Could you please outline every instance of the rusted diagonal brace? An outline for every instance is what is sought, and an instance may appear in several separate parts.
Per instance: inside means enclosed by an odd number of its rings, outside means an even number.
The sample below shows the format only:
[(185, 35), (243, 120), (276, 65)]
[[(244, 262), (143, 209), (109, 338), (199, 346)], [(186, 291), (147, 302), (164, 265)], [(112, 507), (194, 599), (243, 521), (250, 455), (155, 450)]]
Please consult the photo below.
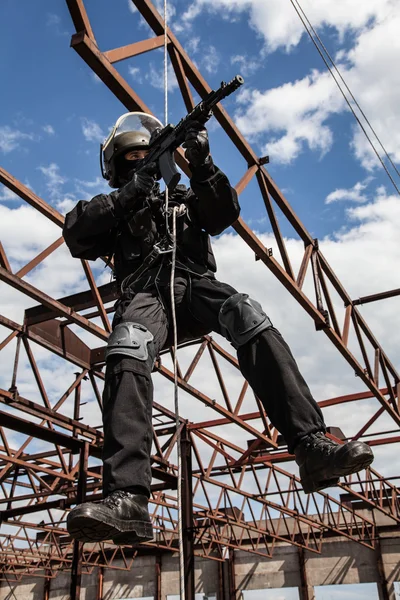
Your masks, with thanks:
[(10, 273), (4, 268), (0, 266), (0, 279), (19, 291), (24, 293), (39, 302), (42, 303), (52, 309), (57, 315), (69, 318), (73, 322), (91, 333), (104, 340), (108, 340), (108, 334), (102, 329), (77, 313), (73, 309), (66, 306), (55, 300), (29, 283)]

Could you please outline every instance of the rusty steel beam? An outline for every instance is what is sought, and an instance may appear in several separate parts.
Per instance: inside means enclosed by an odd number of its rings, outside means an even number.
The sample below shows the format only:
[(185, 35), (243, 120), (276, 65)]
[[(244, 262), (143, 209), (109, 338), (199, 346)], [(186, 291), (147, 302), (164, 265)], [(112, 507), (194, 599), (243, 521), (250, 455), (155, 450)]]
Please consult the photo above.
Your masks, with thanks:
[(67, 317), (74, 323), (81, 326), (84, 329), (102, 339), (107, 341), (108, 334), (102, 329), (77, 313), (70, 308), (55, 300), (34, 286), (22, 280), (18, 277), (10, 273), (5, 269), (0, 266), (0, 279), (12, 287), (25, 294), (37, 301), (51, 308), (59, 316)]
[[(69, 324), (77, 325), (106, 341), (110, 328), (105, 303), (117, 297), (116, 285), (97, 287), (87, 261), (83, 262), (90, 290), (56, 300), (20, 279), (63, 242), (60, 238), (13, 275), (4, 249), (0, 245), (0, 279), (41, 304), (26, 311), (23, 326), (1, 316), (0, 323), (12, 331), (0, 345), (0, 350), (17, 337), (11, 392), (1, 391), (0, 401), (14, 409), (42, 419), (40, 425), (0, 411), (4, 429), (0, 429), (2, 470), (0, 476), (7, 508), (3, 515), (17, 531), (4, 545), (0, 536), (0, 560), (3, 555), (9, 572), (18, 577), (17, 569), (26, 574), (53, 568), (51, 561), (73, 571), (72, 597), (79, 595), (79, 581), (83, 565), (97, 565), (113, 568), (113, 549), (99, 554), (76, 547), (73, 555), (71, 541), (58, 542), (55, 538), (66, 533), (56, 512), (85, 499), (87, 489), (97, 498), (101, 474), (100, 467), (86, 468), (89, 454), (100, 458), (102, 432), (79, 421), (80, 384), (84, 376), (89, 375), (95, 396), (101, 409), (101, 400), (96, 378), (103, 379), (104, 347), (91, 349), (68, 329)], [(272, 463), (293, 458), (278, 449), (281, 442), (257, 398), (258, 411), (240, 414), (247, 387), (244, 382), (235, 399), (229, 391), (216, 355), (238, 369), (238, 360), (205, 335), (185, 374), (179, 369), (179, 387), (220, 416), (193, 425), (180, 419), (186, 468), (186, 563), (194, 554), (221, 561), (223, 549), (228, 548), (233, 561), (235, 548), (270, 557), (276, 541), (284, 541), (318, 553), (325, 535), (341, 535), (372, 548), (376, 537), (374, 523), (352, 508), (357, 502), (375, 509), (400, 522), (397, 487), (372, 469), (363, 474), (346, 478), (341, 486), (352, 499), (352, 503), (341, 503), (324, 493), (303, 497), (299, 479)], [(382, 406), (354, 437), (361, 437), (385, 410), (399, 426), (399, 376), (365, 321), (318, 247), (264, 167), (265, 160), (258, 157), (221, 106), (216, 106), (215, 116), (243, 157), (247, 170), (235, 187), (239, 195), (256, 175), (284, 266), (273, 257), (241, 218), (233, 226), (256, 255), (278, 279), (329, 338), (366, 386), (368, 391), (320, 401), (321, 408), (376, 397)], [(164, 22), (149, 0), (133, 1), (157, 37), (103, 52), (98, 47), (82, 0), (66, 0), (77, 32), (72, 39), (71, 45), (115, 95), (130, 110), (150, 111), (142, 100), (111, 64), (161, 46), (164, 40)], [(176, 496), (166, 494), (164, 490), (176, 488), (177, 467), (169, 462), (176, 444), (175, 415), (155, 402), (153, 476), (163, 483), (153, 485), (153, 516), (158, 542), (147, 546), (160, 551), (177, 551), (178, 522), (176, 516)], [(81, 374), (52, 407), (28, 342), (32, 341), (82, 368)], [(190, 85), (202, 98), (211, 90), (172, 32), (168, 31), (168, 51), (186, 107), (189, 111), (194, 103)], [(226, 407), (222, 406), (188, 383), (207, 347)], [(304, 256), (296, 279), (276, 215), (274, 201), (305, 244)], [(21, 343), (26, 347), (31, 367), (44, 404), (36, 404), (18, 395), (18, 362)], [(64, 217), (1, 168), (0, 181), (61, 228)], [(213, 432), (212, 427), (233, 423), (252, 436), (247, 449)], [(53, 445), (53, 450), (29, 455), (25, 450), (34, 435)], [(339, 327), (329, 286), (347, 306), (343, 331)], [(302, 290), (310, 260), (315, 280), (317, 300), (311, 300)], [(397, 430), (378, 432), (368, 444), (398, 443), (400, 439)], [(13, 450), (7, 439), (6, 428), (30, 436), (18, 450)], [(23, 522), (21, 516), (46, 510), (52, 525)], [(351, 326), (356, 335), (363, 358), (359, 363), (347, 347)], [(74, 390), (75, 396), (74, 420), (65, 416), (58, 410)], [(28, 529), (42, 530), (47, 537), (34, 552)], [(261, 518), (243, 519), (244, 510), (252, 514), (254, 502), (261, 506)], [(155, 368), (171, 382), (172, 373), (158, 361)], [(188, 166), (180, 150), (175, 157), (179, 165), (188, 174)], [(244, 483), (251, 475), (256, 492), (251, 494)], [(102, 317), (104, 329), (96, 327), (88, 318)], [(200, 451), (205, 445), (211, 452), (209, 461), (204, 461)], [(189, 478), (189, 460), (193, 457), (198, 465)], [(279, 527), (271, 519), (270, 510), (279, 514)], [(23, 541), (29, 546), (29, 550), (15, 548), (14, 544)], [(81, 452), (81, 461), (73, 465), (73, 452)], [(260, 418), (260, 428), (253, 427), (248, 422)], [(85, 317), (78, 312), (93, 308), (97, 309)], [(45, 560), (43, 552), (46, 543), (51, 549)], [(254, 456), (268, 446), (275, 450)], [(194, 573), (190, 567), (186, 574), (188, 582)], [(69, 434), (60, 433), (53, 428), (63, 427)], [(210, 496), (210, 488), (217, 489), (216, 497)], [(231, 582), (231, 594), (236, 595), (235, 585)], [(117, 550), (125, 561), (125, 549)], [(372, 353), (375, 361), (373, 365), (368, 362)], [(75, 487), (79, 468), (79, 486)], [(54, 501), (52, 495), (64, 496)], [(28, 480), (19, 481), (25, 473)], [(386, 387), (379, 387), (379, 378)], [(327, 323), (328, 313), (332, 327)]]
[(394, 297), (400, 295), (400, 288), (388, 291), (370, 295), (361, 297), (352, 301), (352, 306), (358, 305), (362, 305), (380, 300)]
[(130, 111), (139, 111), (151, 113), (151, 110), (146, 106), (118, 72), (111, 63), (98, 48), (96, 45), (82, 30), (72, 36), (71, 42), (71, 46), (88, 64), (103, 82)]
[[(77, 312), (91, 308), (96, 306), (93, 296), (90, 290), (63, 297), (58, 299), (62, 304), (71, 308)], [(38, 305), (25, 310), (25, 322), (28, 326), (48, 320), (53, 319), (55, 315), (54, 311), (50, 308), (43, 305)], [(115, 281), (97, 287), (103, 303), (106, 303), (117, 300), (118, 292), (116, 282)]]
[[(364, 369), (349, 351), (336, 332), (330, 328), (326, 326), (325, 318), (299, 289), (297, 285), (271, 256), (243, 222), (239, 219), (234, 227), (260, 258), (292, 294), (315, 321), (317, 328), (321, 328), (370, 389), (396, 422), (400, 425), (400, 417), (379, 393), (370, 378), (365, 375)], [(269, 192), (274, 198), (294, 228), (306, 243), (313, 243), (312, 239), (264, 168), (262, 166), (261, 171)], [(260, 163), (250, 147), (237, 130), (225, 112), (220, 106), (215, 109), (215, 115), (243, 155), (250, 165)], [(172, 33), (168, 32), (171, 42), (179, 53), (188, 79), (202, 96), (211, 91)], [(157, 35), (162, 35), (164, 29), (162, 19), (151, 3), (147, 0), (136, 0), (135, 4)], [(89, 40), (81, 37), (75, 45), (84, 45), (86, 49), (83, 57), (94, 70), (98, 67), (99, 51), (95, 49)], [(335, 289), (348, 301), (349, 297), (322, 255), (318, 254), (322, 268), (334, 285)], [(102, 67), (112, 76), (111, 64), (103, 58)], [(145, 111), (143, 103), (138, 102), (138, 97), (134, 95), (135, 106)], [(117, 79), (113, 84), (121, 87), (124, 83)], [(125, 89), (124, 99), (126, 104), (126, 94), (130, 90)], [(118, 97), (118, 89), (112, 89)], [(127, 103), (131, 103), (133, 95)], [(112, 87), (108, 79), (108, 86)]]
[(87, 13), (84, 4), (83, 0), (66, 0), (69, 11), (75, 28), (77, 32), (84, 31), (94, 42), (95, 39)]
[(80, 260), (83, 267), (95, 304), (97, 307), (105, 330), (109, 333), (111, 333), (111, 326), (107, 315), (105, 309), (100, 293), (98, 289), (91, 269), (89, 265), (87, 260)]
[(6, 253), (2, 244), (0, 240), (0, 266), (4, 267), (7, 271), (12, 272)]
[(46, 217), (58, 226), (62, 228), (64, 223), (64, 217), (57, 211), (31, 191), (31, 190), (16, 179), (4, 169), (0, 167), (0, 182), (20, 197)]
[[(178, 386), (191, 395), (198, 399), (207, 406), (211, 407), (217, 412), (223, 415), (231, 420), (231, 422), (239, 426), (256, 437), (264, 441), (274, 447), (276, 447), (276, 443), (261, 432), (244, 421), (240, 417), (217, 403), (217, 402), (190, 385), (182, 378), (178, 377)], [(156, 369), (165, 376), (168, 380), (172, 382), (174, 381), (174, 377), (173, 373), (163, 366), (161, 365)]]
[[(239, 219), (235, 227), (236, 231), (240, 234), (260, 258), (299, 302), (315, 321), (316, 325), (321, 327), (344, 357), (350, 364), (381, 403), (387, 410), (394, 420), (399, 424), (399, 416), (379, 393), (374, 385), (365, 375), (363, 367), (358, 363), (334, 330), (326, 327), (325, 319), (304, 294), (299, 294), (300, 290), (295, 283), (272, 257), (265, 250), (245, 224)], [(264, 167), (260, 168), (269, 192), (272, 196), (286, 217), (305, 243), (313, 244), (312, 238), (291, 207)], [(214, 112), (217, 119), (250, 165), (259, 163), (258, 159), (249, 145), (237, 129), (222, 107), (218, 106)], [(169, 39), (179, 53), (189, 80), (199, 94), (204, 97), (210, 89), (173, 34), (168, 30)], [(162, 18), (149, 0), (133, 0), (136, 6), (156, 34), (161, 36), (164, 31), (164, 24)], [(319, 253), (321, 266), (335, 288), (344, 299), (351, 302), (350, 298), (333, 272), (323, 255)]]
[(193, 514), (192, 466), (192, 460), (191, 455), (192, 451), (190, 439), (186, 425), (182, 431), (180, 443), (181, 447), (182, 473), (182, 516), (183, 538), (184, 566), (184, 575), (183, 573), (184, 584), (185, 600), (195, 600), (195, 572), (194, 549)]
[[(80, 435), (86, 436), (93, 440), (103, 436), (98, 430), (90, 426), (80, 422), (58, 412), (57, 405), (53, 408), (40, 405), (19, 395), (17, 396), (7, 391), (0, 388), (0, 402), (15, 409), (23, 411), (33, 416), (41, 418), (60, 427)], [(27, 422), (47, 432), (49, 428), (29, 422)], [(15, 418), (19, 418), (9, 414), (1, 412), (2, 415), (8, 414), (10, 419)], [(28, 434), (29, 425), (24, 428), (24, 433)], [(64, 445), (66, 435), (62, 434), (64, 436), (60, 445)], [(35, 429), (34, 437), (37, 437), (39, 429)], [(11, 429), (11, 420), (9, 420), (9, 426)], [(16, 428), (18, 425), (14, 425)]]
[(22, 279), (25, 275), (33, 269), (48, 256), (64, 243), (64, 238), (61, 236), (33, 259), (18, 271), (14, 274)]
[(39, 326), (34, 326), (27, 328), (1, 315), (0, 316), (0, 324), (11, 330), (15, 333), (21, 334), (48, 350), (82, 368), (90, 369), (90, 349), (71, 331), (66, 327), (63, 326), (63, 322), (55, 320), (43, 324)]
[(164, 36), (158, 36), (156, 37), (137, 42), (121, 47), (107, 51), (103, 53), (106, 59), (112, 64), (147, 52), (160, 47), (164, 46)]
[[(62, 446), (70, 449), (74, 452), (79, 452), (83, 442), (75, 438), (39, 425), (3, 411), (0, 411), (0, 417), (2, 425), (7, 428), (42, 440), (52, 444)], [(13, 458), (6, 455), (2, 459), (7, 460)]]

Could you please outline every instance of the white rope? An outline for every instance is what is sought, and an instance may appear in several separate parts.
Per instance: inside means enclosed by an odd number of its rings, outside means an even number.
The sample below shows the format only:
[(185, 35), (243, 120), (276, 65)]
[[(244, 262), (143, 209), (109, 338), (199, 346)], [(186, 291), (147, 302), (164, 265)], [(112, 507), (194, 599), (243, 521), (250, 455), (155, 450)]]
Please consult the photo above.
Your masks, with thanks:
[(177, 484), (178, 524), (179, 552), (180, 591), (181, 600), (185, 600), (184, 562), (183, 543), (182, 503), (182, 464), (181, 457), (180, 434), (179, 404), (178, 399), (177, 351), (177, 331), (175, 297), (174, 289), (175, 279), (176, 253), (177, 240), (176, 239), (176, 219), (178, 214), (183, 214), (186, 206), (182, 205), (180, 207), (174, 206), (172, 213), (172, 240), (173, 244), (170, 283), (170, 288), (171, 308), (173, 327), (173, 356), (174, 378), (174, 398), (175, 418), (177, 434), (177, 440), (178, 480)]
[[(178, 476), (177, 489), (178, 525), (179, 555), (180, 591), (181, 600), (185, 600), (185, 581), (184, 564), (183, 541), (182, 504), (182, 468), (180, 438), (180, 425), (179, 412), (178, 389), (177, 354), (177, 349), (178, 341), (176, 315), (175, 298), (175, 282), (176, 248), (177, 244), (176, 233), (176, 221), (177, 215), (183, 215), (186, 206), (182, 205), (179, 207), (174, 207), (172, 213), (172, 245), (173, 243), (170, 282), (170, 290), (171, 310), (173, 326), (173, 356), (174, 378), (174, 399), (175, 419), (177, 435), (176, 441), (177, 447)], [(164, 0), (164, 121), (165, 127), (168, 123), (168, 62), (167, 47), (168, 43), (167, 28), (167, 0)], [(168, 224), (169, 212), (169, 197), (168, 188), (166, 185), (165, 190), (165, 208), (166, 228), (167, 234), (169, 230)]]
[[(168, 123), (168, 62), (167, 47), (168, 43), (167, 28), (167, 0), (164, 0), (164, 125), (166, 126)], [(165, 201), (166, 229), (168, 233), (168, 217), (169, 199), (168, 188), (166, 185), (165, 192)]]

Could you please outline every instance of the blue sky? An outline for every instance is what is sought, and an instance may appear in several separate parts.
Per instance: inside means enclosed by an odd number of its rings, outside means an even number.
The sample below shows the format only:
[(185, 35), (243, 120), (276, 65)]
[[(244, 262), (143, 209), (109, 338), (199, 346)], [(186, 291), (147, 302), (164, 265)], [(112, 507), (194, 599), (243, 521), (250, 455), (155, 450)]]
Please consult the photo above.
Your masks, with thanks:
[[(197, 2), (199, 15), (191, 17), (183, 0), (171, 2), (171, 26), (212, 87), (240, 71), (246, 76), (241, 102), (238, 94), (224, 103), (232, 115), (243, 118), (239, 124), (260, 155), (269, 151), (268, 144), (282, 139), (286, 131), (316, 127), (313, 141), (300, 139), (299, 148), (287, 158), (281, 147), (271, 151), (270, 172), (315, 237), (322, 237), (346, 224), (346, 211), (349, 201), (325, 203), (328, 195), (338, 188), (349, 189), (366, 179), (366, 197), (372, 197), (375, 189), (389, 181), (379, 168), (366, 170), (350, 147), (354, 134), (355, 120), (341, 105), (339, 91), (328, 81), (323, 84), (329, 88), (328, 98), (333, 98), (334, 112), (323, 116), (324, 94), (319, 105), (305, 98), (301, 90), (292, 87), (302, 82), (310, 96), (317, 95), (323, 76), (327, 79), (321, 59), (306, 35), (300, 35), (299, 42), (288, 48), (259, 27), (251, 26), (252, 3), (219, 1), (220, 9), (217, 13), (207, 1)], [(2, 110), (0, 120), (0, 155), (2, 165), (18, 178), (29, 183), (38, 194), (57, 205), (61, 196), (77, 199), (94, 188), (77, 182), (94, 182), (99, 177), (97, 152), (99, 141), (119, 115), (126, 111), (69, 46), (73, 25), (64, 1), (15, 2), (4, 0), (1, 9), (2, 22), (11, 24), (2, 32), (0, 73), (3, 81), (9, 82), (2, 96)], [(87, 0), (86, 5), (100, 49), (109, 49), (148, 37), (149, 31), (137, 13), (130, 12), (129, 0), (114, 0), (112, 16), (106, 0)], [(156, 51), (118, 64), (117, 68), (160, 118), (163, 118), (163, 91), (159, 88), (163, 57), (162, 51)], [(326, 15), (315, 15), (314, 23), (321, 21), (319, 31), (332, 55), (342, 53), (341, 63), (349, 69), (349, 83), (352, 88), (351, 74), (360, 93), (358, 100), (362, 103), (363, 91), (356, 66), (349, 67), (349, 55), (364, 29), (372, 26), (367, 15), (358, 30), (353, 23), (330, 23)], [(288, 112), (302, 104), (302, 113), (290, 123), (283, 117), (271, 125), (263, 110), (257, 110), (251, 99), (254, 94), (267, 96), (271, 90), (281, 90), (283, 85), (292, 86), (287, 95)], [(213, 123), (211, 127), (211, 148), (217, 161), (235, 183), (245, 167), (225, 140), (225, 134)], [(243, 218), (258, 229), (263, 229), (264, 208), (251, 185), (242, 200)], [(175, 123), (185, 111), (178, 90), (174, 86), (170, 93), (170, 120)], [(267, 104), (266, 112), (277, 111), (278, 97)], [(391, 131), (380, 131), (385, 143), (390, 143)], [(319, 138), (327, 129), (330, 142), (320, 143)], [(393, 84), (388, 72), (386, 82), (388, 95)], [(289, 19), (297, 18), (288, 0)], [(249, 121), (257, 121), (256, 131), (250, 132)], [(304, 6), (313, 20), (312, 4)], [(18, 23), (18, 44), (15, 29), (12, 23)], [(46, 171), (51, 164), (57, 164), (57, 169)], [(305, 79), (315, 77), (314, 85)]]

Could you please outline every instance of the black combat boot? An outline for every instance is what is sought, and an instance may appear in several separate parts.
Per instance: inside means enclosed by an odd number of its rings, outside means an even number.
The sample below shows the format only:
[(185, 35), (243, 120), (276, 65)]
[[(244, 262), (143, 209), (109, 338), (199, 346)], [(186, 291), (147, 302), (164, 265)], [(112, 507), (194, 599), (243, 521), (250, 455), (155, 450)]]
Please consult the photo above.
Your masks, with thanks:
[(327, 437), (321, 432), (306, 436), (297, 446), (294, 451), (296, 461), (299, 466), (301, 482), (305, 493), (311, 493), (329, 487), (337, 485), (340, 477), (357, 472), (369, 466), (374, 458), (372, 451), (368, 445), (358, 441), (354, 441), (341, 445)]
[(153, 536), (153, 530), (148, 509), (148, 498), (144, 495), (135, 494), (121, 490), (113, 492), (103, 500), (96, 502), (89, 502), (78, 505), (69, 512), (67, 519), (67, 528), (71, 537), (82, 542), (96, 542), (112, 539), (115, 544), (132, 544), (151, 540)]

